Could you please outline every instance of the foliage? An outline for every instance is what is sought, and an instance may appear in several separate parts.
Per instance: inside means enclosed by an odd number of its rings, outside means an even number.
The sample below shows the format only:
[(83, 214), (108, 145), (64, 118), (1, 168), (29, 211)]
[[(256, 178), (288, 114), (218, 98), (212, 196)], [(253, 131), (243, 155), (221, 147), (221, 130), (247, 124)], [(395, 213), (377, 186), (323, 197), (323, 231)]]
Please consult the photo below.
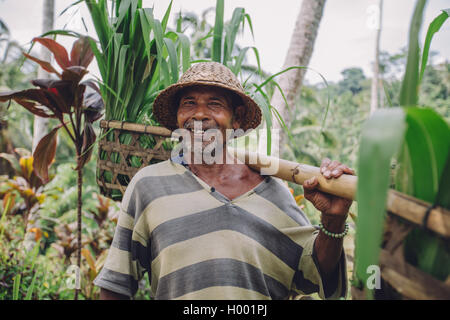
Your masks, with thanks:
[[(75, 233), (76, 229), (76, 216), (53, 218), (48, 238), (36, 238), (29, 248), (23, 240), (24, 221), (20, 216), (7, 214), (0, 224), (5, 227), (3, 235), (8, 241), (0, 241), (0, 299), (24, 299), (43, 300), (74, 299), (74, 290), (68, 286), (69, 276), (68, 270), (71, 264), (74, 264), (73, 254), (77, 248)], [(83, 229), (84, 239), (84, 247), (82, 253), (83, 258), (81, 268), (81, 299), (97, 299), (99, 294), (99, 289), (93, 286), (92, 281), (102, 267), (112, 240), (117, 220), (117, 207), (110, 201), (97, 194), (93, 194), (94, 209), (85, 213)]]
[[(96, 138), (91, 123), (100, 118), (103, 105), (96, 86), (91, 80), (80, 82), (87, 72), (86, 68), (92, 60), (93, 56), (86, 38), (81, 38), (74, 43), (70, 59), (66, 50), (54, 40), (43, 38), (35, 38), (34, 41), (39, 42), (50, 50), (54, 55), (55, 59), (64, 72), (60, 73), (53, 67), (49, 63), (24, 53), (27, 58), (36, 62), (46, 71), (57, 75), (60, 80), (44, 79), (33, 80), (32, 83), (39, 88), (8, 92), (0, 94), (0, 101), (14, 100), (32, 113), (41, 117), (58, 119), (61, 124), (52, 130), (49, 134), (42, 138), (35, 150), (33, 165), (37, 175), (44, 181), (48, 182), (48, 167), (55, 155), (57, 131), (63, 126), (77, 149), (78, 160), (77, 167), (81, 169), (89, 159), (92, 152), (91, 147)], [(85, 93), (86, 87), (94, 89), (94, 93)], [(66, 124), (70, 121), (70, 129)], [(68, 120), (64, 119), (67, 114)], [(38, 106), (45, 106), (46, 109)]]
[[(358, 209), (359, 214), (358, 218), (356, 244), (356, 265), (355, 282), (359, 288), (368, 278), (366, 271), (368, 265), (377, 265), (383, 227), (387, 191), (390, 184), (389, 177), (392, 156), (397, 158), (394, 174), (394, 188), (431, 203), (435, 203), (442, 181), (449, 180), (448, 176), (443, 175), (444, 167), (449, 156), (450, 142), (450, 129), (444, 119), (431, 109), (418, 107), (420, 59), (418, 38), (425, 1), (418, 0), (411, 24), (407, 63), (404, 77), (401, 85), (399, 102), (404, 108), (399, 107), (388, 110), (379, 110), (366, 122), (362, 136), (359, 157)], [(436, 277), (445, 280), (448, 274), (450, 259), (445, 259), (450, 254), (441, 241), (430, 239), (423, 230), (415, 229), (405, 241), (405, 252), (407, 261)], [(422, 67), (427, 63), (426, 54), (422, 54)], [(424, 53), (428, 52), (431, 39), (424, 49)], [(372, 297), (370, 289), (367, 296)]]
[[(15, 41), (10, 38), (10, 33), (8, 27), (0, 19), (0, 90), (23, 89), (29, 87), (28, 81), (36, 74), (36, 66), (29, 61), (23, 62), (20, 45)], [(32, 121), (32, 115), (22, 111), (8, 109), (6, 104), (0, 102), (0, 152), (13, 152), (13, 148), (20, 143), (24, 142), (23, 148), (31, 149), (31, 139), (26, 130), (29, 128)], [(6, 174), (10, 175), (14, 172), (6, 160), (0, 159), (0, 174)], [(25, 134), (18, 135), (10, 134), (11, 129), (20, 128), (20, 132)]]
[[(80, 81), (88, 73), (87, 67), (94, 57), (87, 37), (80, 37), (72, 46), (70, 58), (66, 49), (54, 40), (46, 38), (36, 38), (32, 41), (41, 43), (52, 53), (57, 63), (62, 68), (62, 73), (58, 72), (49, 62), (43, 61), (24, 52), (25, 57), (36, 62), (47, 72), (56, 74), (60, 80), (46, 79), (33, 80), (32, 83), (39, 88), (8, 92), (0, 94), (0, 101), (14, 100), (32, 113), (40, 117), (58, 119), (60, 123), (39, 141), (33, 155), (33, 166), (35, 174), (45, 183), (49, 182), (48, 169), (56, 154), (57, 138), (58, 131), (62, 126), (72, 141), (76, 151), (76, 168), (78, 175), (78, 222), (78, 268), (81, 263), (81, 236), (82, 204), (81, 200), (82, 186), (82, 169), (91, 157), (96, 136), (92, 123), (102, 117), (103, 102), (98, 88), (92, 80)], [(93, 92), (86, 92), (87, 87), (92, 88)], [(75, 294), (76, 300), (78, 296), (78, 289)], [(70, 130), (67, 125), (70, 121)]]
[(155, 19), (151, 8), (142, 8), (142, 1), (135, 0), (121, 1), (113, 1), (111, 5), (111, 16), (109, 15), (106, 0), (85, 1), (91, 15), (97, 34), (100, 46), (100, 50), (94, 41), (90, 41), (97, 61), (103, 82), (100, 86), (106, 107), (105, 119), (133, 122), (143, 122), (145, 113), (149, 115), (149, 119), (154, 119), (151, 115), (151, 107), (154, 99), (159, 91), (178, 80), (179, 72), (179, 62), (182, 54), (182, 66), (185, 71), (190, 65), (190, 47), (188, 38), (180, 32), (166, 31), (167, 23), (172, 3), (170, 3), (162, 21)]
[[(6, 214), (13, 212), (22, 211), (25, 225), (25, 232), (27, 232), (27, 227), (30, 219), (36, 220), (32, 215), (36, 215), (45, 199), (46, 195), (44, 192), (44, 188), (46, 184), (36, 173), (33, 166), (34, 159), (26, 149), (14, 149), (17, 155), (21, 154), (19, 160), (15, 155), (3, 153), (0, 153), (0, 158), (3, 158), (10, 162), (11, 165), (15, 172), (13, 179), (6, 179), (0, 189), (0, 198), (3, 198), (5, 204), (10, 197), (12, 201)], [(24, 210), (20, 210), (20, 206), (21, 202), (15, 200), (17, 195), (23, 200)], [(15, 206), (15, 201), (18, 204)]]
[(365, 79), (364, 73), (363, 72), (361, 68), (349, 68), (344, 70), (340, 73), (343, 75), (343, 79), (339, 84), (340, 90), (342, 90), (341, 92), (349, 91), (354, 95), (362, 91), (363, 89), (362, 83)]

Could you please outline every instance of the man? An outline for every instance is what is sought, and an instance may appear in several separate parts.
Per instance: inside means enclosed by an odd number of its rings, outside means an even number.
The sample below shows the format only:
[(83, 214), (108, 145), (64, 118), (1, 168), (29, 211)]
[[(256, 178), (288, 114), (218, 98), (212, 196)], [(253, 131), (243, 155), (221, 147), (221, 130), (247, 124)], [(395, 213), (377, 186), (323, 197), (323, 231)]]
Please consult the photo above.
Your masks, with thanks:
[[(322, 214), (320, 228), (312, 226), (299, 208), (285, 185), (277, 179), (263, 176), (241, 163), (227, 163), (226, 140), (222, 143), (215, 141), (215, 156), (225, 161), (206, 163), (203, 159), (194, 162), (196, 149), (155, 165), (145, 167), (134, 176), (125, 193), (113, 242), (103, 269), (94, 283), (101, 288), (100, 299), (126, 299), (136, 294), (138, 282), (146, 271), (150, 279), (152, 297), (156, 299), (287, 299), (290, 293), (309, 294), (317, 291), (322, 298), (346, 297), (346, 271), (342, 240), (347, 231), (345, 222), (351, 201), (319, 192), (317, 178), (310, 179), (303, 184), (305, 196)], [(224, 138), (231, 129), (254, 130), (261, 122), (261, 112), (257, 104), (245, 93), (238, 81), (229, 69), (218, 63), (196, 63), (180, 78), (179, 82), (162, 91), (154, 102), (154, 115), (160, 123), (173, 130), (180, 128), (188, 130), (189, 135), (185, 142), (201, 142), (200, 150), (205, 150), (211, 142), (204, 138), (208, 130), (217, 130)], [(320, 168), (326, 178), (336, 178), (344, 173), (353, 174), (352, 170), (338, 162), (325, 159)]]

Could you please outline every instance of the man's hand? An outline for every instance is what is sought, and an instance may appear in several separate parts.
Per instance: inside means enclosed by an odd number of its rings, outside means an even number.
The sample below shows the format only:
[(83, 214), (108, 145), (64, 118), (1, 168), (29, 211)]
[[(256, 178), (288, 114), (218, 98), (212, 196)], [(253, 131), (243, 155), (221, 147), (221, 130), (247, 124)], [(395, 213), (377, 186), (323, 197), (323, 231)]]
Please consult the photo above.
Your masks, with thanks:
[[(322, 192), (317, 189), (319, 183), (317, 177), (312, 178), (304, 181), (303, 185), (305, 198), (311, 202), (322, 214), (334, 218), (342, 218), (344, 223), (350, 207), (353, 202), (350, 200)], [(326, 157), (322, 162), (320, 169), (320, 171), (326, 179), (339, 178), (343, 173), (354, 175), (355, 171), (337, 161), (332, 161)]]
[[(321, 221), (325, 229), (334, 233), (340, 233), (344, 231), (345, 223), (352, 201), (347, 199), (322, 192), (317, 189), (319, 183), (317, 177), (306, 180), (303, 184), (305, 198), (311, 202), (318, 210), (322, 212)], [(325, 293), (328, 297), (335, 291), (339, 275), (337, 273), (337, 266), (343, 251), (343, 239), (332, 238), (320, 232), (314, 243), (314, 251), (318, 260), (319, 267), (319, 271), (323, 280)], [(325, 158), (321, 163), (320, 171), (326, 179), (339, 178), (343, 173), (354, 175), (354, 171), (341, 163)]]

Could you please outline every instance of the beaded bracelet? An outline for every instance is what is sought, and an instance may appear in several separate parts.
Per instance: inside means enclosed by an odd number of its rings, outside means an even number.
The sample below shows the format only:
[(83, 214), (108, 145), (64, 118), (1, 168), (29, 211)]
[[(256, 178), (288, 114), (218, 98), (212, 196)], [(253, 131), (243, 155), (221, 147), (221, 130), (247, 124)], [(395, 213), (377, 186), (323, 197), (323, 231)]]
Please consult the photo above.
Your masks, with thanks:
[(343, 232), (339, 233), (333, 233), (325, 229), (325, 228), (321, 222), (319, 225), (319, 229), (326, 235), (332, 238), (334, 238), (338, 239), (342, 238), (348, 234), (349, 228), (348, 224), (346, 222), (345, 224), (345, 228)]

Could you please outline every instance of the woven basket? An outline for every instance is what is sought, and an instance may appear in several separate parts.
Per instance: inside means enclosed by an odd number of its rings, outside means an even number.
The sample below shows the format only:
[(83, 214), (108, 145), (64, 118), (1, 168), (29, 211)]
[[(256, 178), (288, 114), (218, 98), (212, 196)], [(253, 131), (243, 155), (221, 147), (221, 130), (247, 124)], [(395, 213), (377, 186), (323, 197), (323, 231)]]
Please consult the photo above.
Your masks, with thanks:
[[(437, 300), (443, 299), (450, 300), (450, 287), (449, 278), (442, 281), (415, 267), (406, 261), (404, 255), (404, 241), (408, 234), (415, 228), (419, 226), (426, 229), (432, 237), (438, 237), (449, 244), (450, 238), (450, 211), (440, 207), (430, 209), (430, 204), (402, 193), (391, 190), (388, 200), (390, 210), (386, 218), (383, 240), (379, 260), (381, 275), (381, 289), (374, 289), (374, 298), (380, 300), (390, 299)], [(352, 299), (358, 300), (366, 298), (365, 291), (352, 285)]]
[(171, 150), (171, 142), (170, 144), (171, 131), (166, 128), (111, 120), (109, 121), (102, 120), (99, 125), (102, 130), (101, 140), (99, 142), (97, 166), (97, 182), (100, 188), (101, 194), (116, 201), (121, 200), (129, 182), (138, 171), (146, 166), (169, 159)]

